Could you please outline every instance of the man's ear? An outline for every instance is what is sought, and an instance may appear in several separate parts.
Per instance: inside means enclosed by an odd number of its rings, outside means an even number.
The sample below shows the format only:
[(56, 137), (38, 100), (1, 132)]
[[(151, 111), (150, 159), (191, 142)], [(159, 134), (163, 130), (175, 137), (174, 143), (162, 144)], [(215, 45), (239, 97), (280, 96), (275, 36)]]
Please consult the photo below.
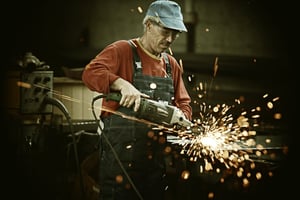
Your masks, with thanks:
[(146, 30), (150, 30), (153, 25), (153, 23), (149, 20), (148, 20), (145, 22)]

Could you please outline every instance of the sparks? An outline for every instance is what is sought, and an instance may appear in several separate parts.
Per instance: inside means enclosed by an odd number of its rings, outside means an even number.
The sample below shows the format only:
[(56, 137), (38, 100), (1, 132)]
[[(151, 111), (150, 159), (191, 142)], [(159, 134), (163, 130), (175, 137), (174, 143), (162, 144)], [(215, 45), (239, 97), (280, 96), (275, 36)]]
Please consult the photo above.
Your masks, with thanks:
[[(266, 145), (272, 145), (270, 139), (266, 139), (264, 144), (259, 144), (256, 139), (257, 133), (256, 129), (259, 125), (261, 107), (259, 106), (252, 110), (248, 111), (243, 108), (239, 111), (238, 109), (241, 103), (240, 101), (236, 100), (234, 105), (219, 104), (214, 106), (203, 103), (199, 106), (200, 110), (198, 119), (194, 119), (195, 127), (201, 127), (201, 131), (196, 134), (191, 134), (191, 137), (170, 137), (171, 143), (180, 145), (180, 154), (188, 157), (192, 163), (202, 159), (205, 171), (213, 170), (214, 168), (219, 169), (221, 163), (226, 169), (243, 169), (246, 163), (250, 164), (249, 168), (253, 167), (255, 162), (264, 162), (262, 156), (268, 154), (268, 150), (281, 149), (285, 147), (271, 147)], [(271, 108), (267, 102), (266, 106), (270, 109), (273, 109), (273, 105)], [(191, 129), (191, 133), (195, 130)], [(260, 156), (260, 160), (256, 158)]]

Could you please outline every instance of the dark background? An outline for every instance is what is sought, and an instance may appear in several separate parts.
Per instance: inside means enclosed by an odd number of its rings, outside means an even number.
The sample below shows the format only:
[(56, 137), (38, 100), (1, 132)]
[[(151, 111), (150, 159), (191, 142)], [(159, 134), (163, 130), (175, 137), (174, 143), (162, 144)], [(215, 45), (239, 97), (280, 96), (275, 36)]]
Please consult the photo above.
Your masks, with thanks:
[[(238, 4), (241, 9), (247, 4), (252, 17), (259, 19), (252, 24), (259, 24), (251, 28), (261, 30), (264, 34), (270, 49), (267, 53), (262, 53), (257, 49), (260, 45), (250, 45), (251, 51), (238, 53), (234, 46), (245, 45), (244, 38), (231, 39), (232, 43), (220, 43), (227, 38), (218, 38), (218, 34), (213, 35), (204, 42), (201, 38), (205, 38), (202, 32), (196, 32), (196, 39), (198, 34), (203, 35), (194, 44), (194, 49), (208, 49), (207, 51), (191, 50), (184, 46), (175, 46), (180, 51), (174, 55), (177, 59), (184, 58), (185, 74), (185, 81), (190, 74), (195, 75), (194, 82), (187, 82), (187, 87), (194, 100), (198, 94), (193, 90), (196, 83), (200, 81), (210, 83), (213, 79), (213, 85), (210, 89), (209, 103), (213, 104), (223, 102), (230, 103), (234, 98), (242, 96), (246, 97), (248, 106), (256, 105), (259, 98), (266, 92), (270, 92), (273, 96), (281, 96), (279, 108), (284, 117), (280, 123), (274, 125), (273, 120), (267, 122), (273, 125), (270, 129), (266, 129), (266, 134), (275, 133), (284, 139), (289, 145), (289, 154), (284, 156), (275, 167), (277, 176), (258, 183), (251, 190), (244, 190), (235, 185), (237, 180), (230, 175), (225, 185), (216, 184), (217, 178), (215, 174), (201, 175), (196, 174), (189, 182), (178, 181), (176, 175), (170, 177), (174, 184), (168, 198), (173, 199), (207, 199), (206, 192), (212, 190), (216, 191), (216, 199), (253, 199), (288, 198), (293, 196), (297, 190), (292, 182), (297, 181), (298, 174), (296, 169), (297, 155), (297, 116), (298, 112), (297, 91), (298, 43), (297, 27), (298, 21), (296, 7), (292, 1), (231, 1), (227, 4)], [(93, 46), (88, 36), (93, 29), (85, 29), (84, 26), (78, 28), (77, 37), (71, 34), (69, 38), (67, 33), (72, 33), (77, 22), (69, 23), (72, 18), (83, 20), (90, 15), (74, 12), (80, 10), (81, 1), (12, 1), (1, 8), (5, 10), (2, 14), (2, 49), (3, 61), (1, 65), (4, 77), (3, 84), (6, 88), (5, 81), (7, 72), (13, 69), (20, 69), (16, 62), (26, 52), (31, 51), (42, 61), (46, 62), (54, 72), (55, 76), (65, 76), (61, 66), (72, 68), (82, 67), (108, 43), (114, 39), (107, 40), (97, 47)], [(20, 162), (16, 156), (16, 148), (19, 148), (19, 138), (15, 138), (15, 132), (19, 131), (20, 124), (11, 118), (6, 109), (4, 101), (2, 105), (3, 113), (2, 149), (3, 155), (3, 175), (7, 178), (3, 179), (4, 192), (13, 199), (20, 197), (39, 198), (39, 191), (30, 189), (34, 186), (47, 193), (53, 185), (46, 185), (42, 190), (38, 187), (39, 183), (51, 178), (51, 170), (58, 166), (46, 167), (36, 171), (42, 174), (32, 182), (26, 182), (30, 177), (26, 167), (33, 165), (23, 162), (33, 162), (34, 167), (38, 167), (33, 156), (21, 162), (24, 166), (19, 166)], [(230, 22), (222, 22), (222, 12), (215, 13), (206, 11), (206, 18), (199, 18), (199, 26), (202, 31), (201, 23), (217, 27), (226, 26), (231, 29)], [(212, 79), (212, 67), (217, 55), (219, 59), (219, 69), (216, 77)], [(208, 5), (228, 5), (223, 2), (214, 1), (210, 4), (204, 1)], [(50, 154), (51, 159), (45, 161), (46, 165), (54, 159), (64, 160), (64, 157), (52, 158)], [(268, 165), (261, 164), (261, 169), (269, 169)], [(106, 15), (106, 19), (114, 16), (115, 12)], [(246, 35), (248, 30), (237, 29)], [(184, 38), (189, 45), (193, 46), (188, 38)], [(195, 113), (197, 117), (197, 106), (193, 104)], [(263, 41), (251, 39), (255, 44)], [(84, 38), (86, 42), (79, 42), (80, 37)], [(141, 3), (146, 5), (151, 1), (145, 1)], [(61, 145), (55, 139), (54, 145)], [(110, 4), (105, 1), (101, 1), (102, 4)], [(217, 19), (208, 16), (220, 16)], [(253, 58), (257, 58), (257, 62), (253, 63)], [(129, 28), (123, 32), (131, 32)], [(117, 6), (121, 1), (115, 1)], [(42, 197), (47, 200), (47, 194)], [(100, 26), (108, 27), (104, 23)], [(4, 88), (2, 94), (6, 95)], [(119, 22), (114, 26), (120, 26)], [(89, 143), (89, 139), (83, 144)], [(56, 198), (48, 195), (52, 199)], [(184, 43), (181, 39), (180, 44)]]

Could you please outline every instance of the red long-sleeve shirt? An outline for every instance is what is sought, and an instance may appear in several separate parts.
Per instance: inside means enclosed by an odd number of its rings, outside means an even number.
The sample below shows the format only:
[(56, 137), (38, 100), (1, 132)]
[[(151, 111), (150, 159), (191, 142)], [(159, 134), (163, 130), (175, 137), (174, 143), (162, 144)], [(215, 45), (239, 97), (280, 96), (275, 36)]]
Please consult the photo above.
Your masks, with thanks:
[[(133, 56), (132, 47), (129, 45), (127, 40), (120, 40), (109, 45), (105, 48), (94, 58), (86, 66), (83, 72), (82, 77), (83, 82), (90, 90), (105, 94), (110, 93), (110, 86), (114, 81), (120, 77), (132, 83), (133, 73)], [(192, 116), (192, 109), (190, 105), (191, 99), (185, 87), (182, 77), (182, 71), (178, 63), (175, 58), (169, 55), (169, 59), (174, 87), (174, 105), (184, 112), (187, 118), (191, 120)], [(163, 58), (159, 59), (152, 56), (143, 50), (136, 38), (132, 40), (136, 44), (138, 53), (142, 64), (143, 74), (147, 75), (164, 77), (166, 74), (165, 63)], [(112, 110), (116, 110), (119, 105), (117, 102), (111, 101), (103, 101), (101, 105)], [(107, 112), (102, 112), (101, 115), (107, 115)]]

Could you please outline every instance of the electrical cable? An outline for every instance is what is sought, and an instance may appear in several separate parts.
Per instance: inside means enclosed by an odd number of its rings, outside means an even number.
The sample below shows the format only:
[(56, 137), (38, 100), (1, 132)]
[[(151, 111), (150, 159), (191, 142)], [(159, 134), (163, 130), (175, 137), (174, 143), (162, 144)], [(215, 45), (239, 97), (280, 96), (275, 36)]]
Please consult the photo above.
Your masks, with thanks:
[(72, 136), (72, 140), (73, 144), (74, 154), (76, 165), (77, 170), (79, 175), (80, 183), (80, 187), (82, 192), (82, 199), (84, 199), (83, 197), (85, 197), (85, 192), (83, 178), (80, 164), (78, 156), (77, 144), (76, 139), (73, 128), (73, 124), (71, 118), (71, 117), (67, 109), (61, 101), (55, 98), (50, 97), (46, 95), (43, 101), (44, 105), (50, 104), (55, 106), (61, 110), (65, 117), (69, 125), (71, 134)]
[(98, 129), (102, 130), (101, 131), (101, 135), (105, 140), (105, 141), (108, 145), (112, 151), (113, 155), (114, 153), (115, 158), (121, 169), (127, 178), (132, 187), (138, 196), (140, 200), (143, 200), (143, 198), (142, 196), (135, 185), (133, 181), (127, 172), (120, 160), (117, 154), (117, 153), (110, 142), (106, 135), (103, 131), (103, 129), (100, 124), (100, 119), (98, 120), (95, 113), (94, 104), (96, 100), (106, 97), (106, 95), (102, 94), (93, 98), (91, 105), (93, 115), (98, 122)]

